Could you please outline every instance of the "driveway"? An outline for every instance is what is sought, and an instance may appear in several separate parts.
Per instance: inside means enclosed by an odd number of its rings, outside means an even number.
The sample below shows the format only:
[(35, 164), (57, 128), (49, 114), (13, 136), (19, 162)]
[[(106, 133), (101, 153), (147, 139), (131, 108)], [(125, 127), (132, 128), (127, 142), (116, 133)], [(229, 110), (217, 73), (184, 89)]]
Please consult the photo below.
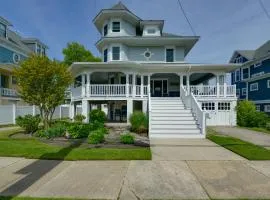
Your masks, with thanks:
[(241, 139), (242, 140), (247, 141), (254, 144), (266, 147), (266, 148), (270, 148), (270, 134), (266, 134), (259, 132), (245, 129), (237, 127), (211, 127), (212, 129), (216, 131), (220, 134), (226, 135)]

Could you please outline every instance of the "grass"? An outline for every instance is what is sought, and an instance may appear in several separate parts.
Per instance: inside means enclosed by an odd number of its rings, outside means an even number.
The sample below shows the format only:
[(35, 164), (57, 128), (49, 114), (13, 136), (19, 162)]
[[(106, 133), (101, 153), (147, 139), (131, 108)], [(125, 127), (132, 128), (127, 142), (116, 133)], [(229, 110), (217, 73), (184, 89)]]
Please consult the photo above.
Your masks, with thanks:
[(83, 199), (68, 198), (45, 198), (29, 197), (20, 197), (6, 196), (7, 197), (3, 196), (0, 196), (0, 200), (81, 200)]
[(270, 150), (266, 149), (265, 148), (233, 137), (220, 135), (212, 129), (208, 129), (207, 134), (207, 138), (212, 141), (225, 148), (234, 152), (243, 157), (248, 159), (249, 160), (270, 160)]
[(150, 148), (119, 149), (115, 148), (97, 148), (93, 149), (74, 147), (67, 147), (53, 146), (42, 142), (37, 139), (33, 138), (17, 139), (9, 138), (9, 136), (18, 132), (18, 128), (17, 130), (13, 130), (3, 131), (0, 132), (0, 156), (13, 157), (22, 157), (36, 159), (49, 159), (60, 160), (151, 160), (151, 153)]

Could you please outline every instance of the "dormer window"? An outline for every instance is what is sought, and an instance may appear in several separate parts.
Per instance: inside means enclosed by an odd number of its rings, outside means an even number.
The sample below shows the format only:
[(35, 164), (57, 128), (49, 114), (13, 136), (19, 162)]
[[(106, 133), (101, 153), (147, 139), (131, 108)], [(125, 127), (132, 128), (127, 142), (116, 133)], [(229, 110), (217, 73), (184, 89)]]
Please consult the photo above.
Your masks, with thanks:
[(166, 62), (174, 62), (174, 49), (172, 48), (166, 48)]
[(6, 37), (6, 26), (5, 25), (0, 23), (0, 37)]
[(112, 22), (112, 32), (120, 32), (120, 22)]
[(112, 47), (112, 60), (116, 60), (114, 61), (120, 60), (120, 47), (119, 46), (117, 47)]
[(107, 23), (104, 27), (103, 32), (103, 36), (106, 36), (108, 33), (108, 26)]

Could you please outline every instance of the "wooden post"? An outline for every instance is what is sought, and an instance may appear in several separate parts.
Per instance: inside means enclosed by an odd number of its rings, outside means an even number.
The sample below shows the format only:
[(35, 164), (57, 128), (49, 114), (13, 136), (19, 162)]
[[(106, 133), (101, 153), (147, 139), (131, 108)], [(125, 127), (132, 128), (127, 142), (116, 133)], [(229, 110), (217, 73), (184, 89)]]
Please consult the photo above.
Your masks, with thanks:
[(135, 97), (136, 95), (136, 81), (135, 77), (136, 79), (136, 75), (134, 72), (132, 75), (132, 85), (133, 87), (132, 94), (133, 92), (132, 96)]
[(144, 86), (143, 88), (144, 84), (144, 76), (142, 75), (140, 76), (141, 82), (141, 99), (143, 97), (144, 93)]
[(129, 97), (129, 75), (130, 74), (126, 73), (126, 97)]
[(81, 76), (82, 78), (81, 79), (82, 83), (81, 81), (81, 85), (82, 89), (81, 87), (82, 91), (82, 97), (85, 97), (85, 74), (82, 74)]

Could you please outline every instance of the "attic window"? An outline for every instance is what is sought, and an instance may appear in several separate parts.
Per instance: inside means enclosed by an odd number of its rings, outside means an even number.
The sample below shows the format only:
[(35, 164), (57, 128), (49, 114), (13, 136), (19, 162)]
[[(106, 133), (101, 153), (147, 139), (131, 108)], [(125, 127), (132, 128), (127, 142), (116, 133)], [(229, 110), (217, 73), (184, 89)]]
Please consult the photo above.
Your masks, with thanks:
[(112, 22), (112, 32), (120, 32), (120, 22)]
[(152, 28), (153, 29), (147, 29), (147, 33), (150, 34), (155, 34), (156, 30)]

